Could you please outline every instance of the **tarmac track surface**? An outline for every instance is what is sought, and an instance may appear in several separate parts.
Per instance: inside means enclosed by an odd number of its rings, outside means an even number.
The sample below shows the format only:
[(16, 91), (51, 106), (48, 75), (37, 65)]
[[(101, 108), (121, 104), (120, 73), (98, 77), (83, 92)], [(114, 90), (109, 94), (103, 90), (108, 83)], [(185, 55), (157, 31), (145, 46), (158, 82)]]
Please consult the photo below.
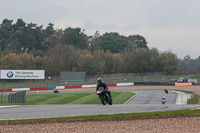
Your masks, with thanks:
[[(26, 105), (22, 106), (4, 107), (0, 107), (0, 120), (20, 119), (39, 118), (60, 117), (67, 117), (74, 116), (89, 115), (110, 114), (132, 113), (144, 112), (165, 111), (177, 110), (188, 109), (194, 109), (199, 108), (199, 105), (176, 105), (176, 102), (177, 94), (170, 90), (169, 94), (165, 94), (163, 90), (133, 90), (131, 89), (127, 90), (123, 89), (119, 91), (129, 91), (137, 92), (138, 94), (125, 104), (123, 105), (116, 104), (103, 106), (105, 105)], [(167, 103), (164, 105), (161, 104), (161, 99), (163, 95), (166, 97)], [(118, 91), (120, 90), (114, 90), (113, 88), (113, 91)], [(85, 90), (88, 91), (90, 90)]]

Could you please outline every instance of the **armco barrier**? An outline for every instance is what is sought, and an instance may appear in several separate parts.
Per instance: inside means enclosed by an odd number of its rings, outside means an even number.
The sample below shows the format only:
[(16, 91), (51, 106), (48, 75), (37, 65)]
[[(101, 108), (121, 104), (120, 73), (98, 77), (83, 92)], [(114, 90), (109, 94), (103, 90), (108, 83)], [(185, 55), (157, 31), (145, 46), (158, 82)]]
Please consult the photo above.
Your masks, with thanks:
[(51, 90), (56, 89), (56, 87), (47, 87), (47, 90)]
[[(21, 88), (5, 89), (0, 89), (0, 92), (4, 92), (19, 91), (26, 91), (41, 90), (46, 90), (61, 89), (66, 89), (81, 88), (91, 88), (91, 87), (95, 88), (96, 86), (96, 84), (91, 84), (93, 85), (81, 85), (67, 86), (63, 86), (47, 87), (39, 87), (25, 88)], [(160, 85), (160, 82), (132, 82), (130, 83), (118, 83), (106, 84), (110, 87), (115, 86), (126, 86), (141, 85)], [(191, 83), (181, 83), (178, 85), (182, 84), (180, 85), (185, 85), (189, 86), (193, 84)]]
[(0, 92), (11, 92), (13, 90), (11, 89), (0, 89)]
[(31, 89), (29, 88), (16, 88), (12, 89), (12, 91), (29, 91)]
[(65, 86), (56, 86), (56, 89), (65, 89)]
[(82, 85), (82, 88), (87, 88), (96, 87), (97, 85), (98, 84), (93, 84), (91, 85)]
[[(83, 85), (67, 86), (63, 86), (47, 87), (39, 87), (25, 88), (21, 88), (5, 89), (0, 89), (0, 92), (4, 92), (19, 91), (29, 91), (42, 90), (46, 90), (61, 89), (66, 89), (81, 88), (88, 88), (92, 87), (95, 88), (96, 86), (96, 84), (92, 84), (94, 85)], [(106, 84), (110, 87), (115, 86), (123, 86), (134, 85), (134, 83), (114, 83), (112, 84)]]
[(30, 88), (30, 91), (37, 90), (47, 90), (47, 87), (33, 87), (35, 88)]
[[(0, 92), (4, 92), (19, 91), (27, 91), (42, 90), (46, 90), (61, 89), (66, 89), (81, 88), (87, 88), (96, 87), (96, 84), (91, 84), (93, 85), (81, 85), (67, 86), (63, 86), (47, 87), (39, 87), (25, 88), (21, 88), (5, 89), (0, 89)], [(126, 86), (141, 85), (161, 85), (161, 82), (132, 82), (130, 83), (118, 83), (106, 84), (110, 87), (115, 86)], [(175, 82), (175, 86), (190, 86), (193, 84), (191, 83), (179, 83)]]
[(82, 88), (82, 85), (77, 85), (73, 86), (65, 86), (65, 89), (72, 88)]
[(117, 84), (115, 83), (111, 84), (106, 84), (109, 86), (117, 86)]

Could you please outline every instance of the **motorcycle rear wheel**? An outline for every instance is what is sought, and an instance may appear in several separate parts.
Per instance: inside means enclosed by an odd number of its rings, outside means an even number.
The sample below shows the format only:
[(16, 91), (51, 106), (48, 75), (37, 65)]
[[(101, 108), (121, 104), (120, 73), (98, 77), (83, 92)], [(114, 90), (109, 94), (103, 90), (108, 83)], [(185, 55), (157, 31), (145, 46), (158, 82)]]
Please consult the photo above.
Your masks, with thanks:
[(106, 99), (105, 96), (101, 95), (99, 95), (99, 99), (100, 98), (103, 105), (106, 105), (107, 101), (106, 103)]

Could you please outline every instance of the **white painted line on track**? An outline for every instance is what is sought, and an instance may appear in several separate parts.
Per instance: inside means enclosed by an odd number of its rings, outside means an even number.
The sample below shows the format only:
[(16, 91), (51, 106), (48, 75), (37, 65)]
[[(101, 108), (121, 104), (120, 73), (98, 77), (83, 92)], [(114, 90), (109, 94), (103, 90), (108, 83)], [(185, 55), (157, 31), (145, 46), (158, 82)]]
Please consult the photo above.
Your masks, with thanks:
[(7, 108), (21, 106), (19, 105), (14, 105), (10, 106), (0, 106), (0, 108)]
[(126, 104), (136, 96), (138, 95), (138, 93), (133, 91), (130, 92), (135, 93), (137, 94), (133, 96), (128, 100), (123, 104), (125, 105)]

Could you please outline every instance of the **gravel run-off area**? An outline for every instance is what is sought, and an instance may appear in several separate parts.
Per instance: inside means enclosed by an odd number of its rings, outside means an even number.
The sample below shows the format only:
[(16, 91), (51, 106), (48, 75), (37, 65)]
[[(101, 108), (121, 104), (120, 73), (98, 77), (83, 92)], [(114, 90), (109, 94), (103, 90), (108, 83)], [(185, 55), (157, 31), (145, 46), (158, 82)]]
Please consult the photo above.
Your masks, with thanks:
[[(143, 117), (121, 118), (106, 119), (92, 120), (70, 120), (66, 121), (48, 122), (38, 122), (16, 123), (0, 123), (0, 133), (28, 133), (26, 132), (35, 133), (91, 133), (155, 133), (159, 132), (170, 133), (200, 133), (200, 115), (182, 115), (180, 116), (159, 116)], [(174, 87), (176, 86), (127, 86), (125, 87), (110, 87), (111, 91), (114, 90), (132, 90), (137, 89), (135, 90), (142, 89), (166, 89), (191, 91), (199, 95), (200, 95), (200, 86)], [(96, 88), (82, 88), (80, 89), (68, 89), (63, 91), (94, 91)]]

